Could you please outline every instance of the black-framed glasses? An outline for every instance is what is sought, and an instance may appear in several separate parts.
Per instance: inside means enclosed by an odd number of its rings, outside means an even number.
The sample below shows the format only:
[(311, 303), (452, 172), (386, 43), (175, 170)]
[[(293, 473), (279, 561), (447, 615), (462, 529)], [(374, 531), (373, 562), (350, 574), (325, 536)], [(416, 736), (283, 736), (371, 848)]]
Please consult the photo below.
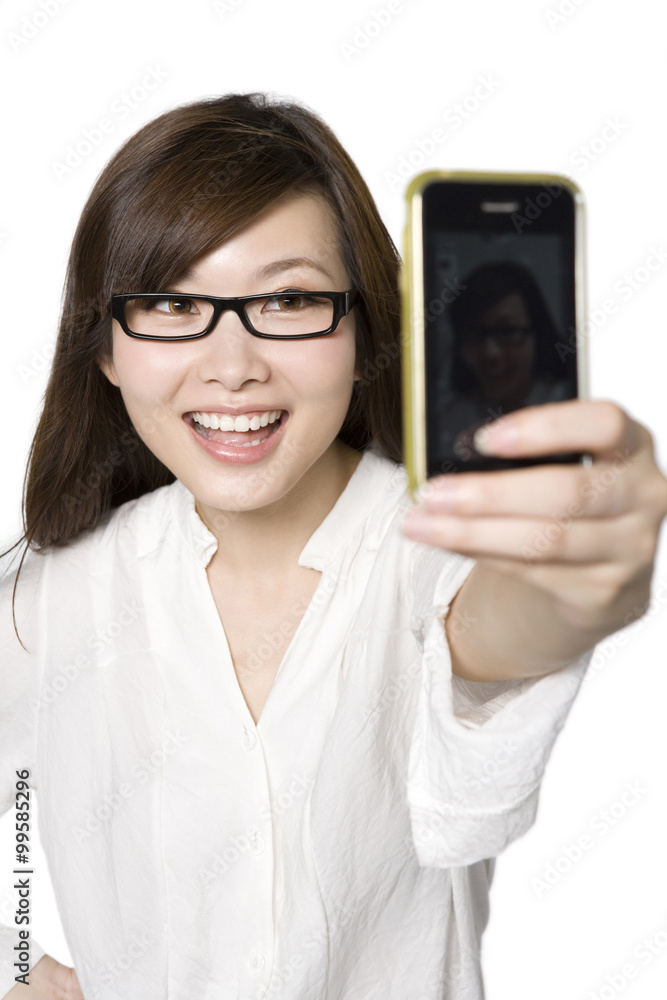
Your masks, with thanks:
[(501, 347), (513, 347), (521, 345), (535, 332), (531, 326), (520, 326), (511, 324), (505, 325), (498, 325), (479, 326), (479, 327), (467, 330), (463, 333), (462, 341), (466, 346), (481, 347), (488, 338), (495, 340)]
[(203, 338), (211, 332), (224, 311), (231, 310), (235, 312), (248, 332), (254, 336), (272, 339), (303, 339), (325, 336), (333, 332), (341, 320), (359, 300), (359, 291), (353, 289), (342, 292), (320, 292), (286, 291), (239, 297), (220, 297), (195, 294), (165, 293), (130, 293), (112, 295), (111, 312), (127, 335), (141, 339), (165, 341)]

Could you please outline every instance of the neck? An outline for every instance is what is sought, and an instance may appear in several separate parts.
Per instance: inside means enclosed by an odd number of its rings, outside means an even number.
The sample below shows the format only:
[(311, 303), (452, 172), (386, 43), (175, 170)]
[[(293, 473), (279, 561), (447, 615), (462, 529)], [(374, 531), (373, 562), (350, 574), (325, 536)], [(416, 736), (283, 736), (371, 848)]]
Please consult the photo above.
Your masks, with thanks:
[(269, 506), (247, 511), (233, 512), (223, 531), (215, 528), (215, 513), (196, 501), (196, 510), (202, 520), (218, 540), (218, 548), (208, 567), (208, 571), (237, 582), (284, 577), (297, 569), (299, 557), (308, 540), (333, 507), (349, 481), (361, 458), (360, 453), (337, 440), (307, 471), (288, 493)]

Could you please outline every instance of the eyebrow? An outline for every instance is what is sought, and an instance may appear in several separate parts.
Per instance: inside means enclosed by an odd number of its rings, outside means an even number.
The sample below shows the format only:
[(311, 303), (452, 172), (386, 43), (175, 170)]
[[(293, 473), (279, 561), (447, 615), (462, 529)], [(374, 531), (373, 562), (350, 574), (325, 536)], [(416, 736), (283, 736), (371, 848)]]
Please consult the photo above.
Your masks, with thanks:
[(270, 263), (257, 271), (255, 275), (256, 280), (262, 280), (270, 278), (289, 270), (302, 267), (318, 270), (330, 280), (333, 281), (332, 277), (321, 264), (308, 257), (301, 256), (275, 261)]
[[(274, 261), (257, 270), (254, 277), (255, 281), (267, 280), (289, 270), (300, 268), (307, 268), (317, 270), (334, 284), (334, 279), (322, 265), (313, 259), (306, 256), (298, 256)], [(195, 268), (189, 268), (177, 279), (177, 283), (183, 283), (193, 279)]]

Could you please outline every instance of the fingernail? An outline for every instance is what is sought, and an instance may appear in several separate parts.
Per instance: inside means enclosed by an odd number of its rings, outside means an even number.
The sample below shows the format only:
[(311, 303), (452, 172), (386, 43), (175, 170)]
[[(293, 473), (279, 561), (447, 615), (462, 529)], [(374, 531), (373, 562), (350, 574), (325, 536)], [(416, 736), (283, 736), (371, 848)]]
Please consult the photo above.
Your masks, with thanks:
[(498, 447), (502, 449), (515, 444), (518, 439), (517, 431), (514, 422), (506, 418), (480, 428), (476, 431), (473, 437), (473, 446), (480, 453), (484, 455), (492, 455)]
[(415, 511), (410, 511), (404, 518), (402, 524), (402, 528), (414, 538), (418, 540), (430, 537), (432, 530), (432, 518), (425, 514)]
[(438, 509), (454, 509), (460, 492), (459, 485), (447, 476), (433, 481), (430, 485), (431, 487), (428, 493), (425, 497), (425, 506), (428, 507), (430, 502), (436, 505)]

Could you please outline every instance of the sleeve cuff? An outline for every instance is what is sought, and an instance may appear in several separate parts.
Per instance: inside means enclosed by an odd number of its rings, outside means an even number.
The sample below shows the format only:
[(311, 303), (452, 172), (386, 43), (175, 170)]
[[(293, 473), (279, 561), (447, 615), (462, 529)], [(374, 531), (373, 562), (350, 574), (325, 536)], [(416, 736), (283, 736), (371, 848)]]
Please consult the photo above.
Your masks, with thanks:
[(540, 785), (551, 751), (576, 696), (593, 653), (592, 649), (571, 665), (542, 677), (495, 683), (466, 682), (452, 675), (450, 653), (444, 630), (444, 617), (467, 572), (442, 574), (423, 633), (421, 685), (408, 766), (408, 801), (415, 847), (420, 865), (440, 867), (464, 866), (499, 854), (508, 844), (528, 830), (535, 820)]

